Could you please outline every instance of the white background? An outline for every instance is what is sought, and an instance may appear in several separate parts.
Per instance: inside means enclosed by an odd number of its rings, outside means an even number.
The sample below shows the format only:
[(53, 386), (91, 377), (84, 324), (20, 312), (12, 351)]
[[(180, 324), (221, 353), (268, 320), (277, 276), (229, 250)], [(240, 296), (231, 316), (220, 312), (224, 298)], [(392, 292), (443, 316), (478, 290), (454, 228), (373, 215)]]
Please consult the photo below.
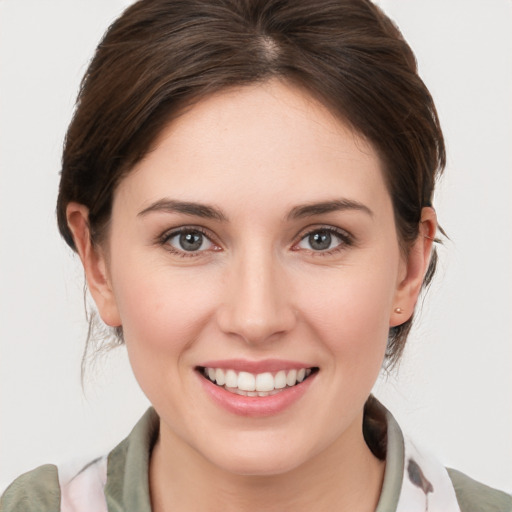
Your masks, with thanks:
[[(446, 176), (435, 199), (440, 221), (451, 238), (442, 249), (439, 274), (427, 297), (399, 372), (379, 383), (377, 393), (409, 433), (434, 450), (443, 462), (489, 484), (512, 492), (512, 270), (512, 203), (512, 2), (508, 0), (381, 0), (380, 4), (394, 18), (417, 54), (421, 73), (436, 100), (447, 142), (449, 160)], [(54, 213), (62, 141), (82, 74), (103, 31), (129, 2), (125, 0), (0, 0), (0, 488), (25, 470), (46, 462), (58, 462), (81, 456), (93, 457), (108, 451), (126, 435), (148, 404), (133, 380), (122, 348), (90, 370), (84, 391), (80, 383), (80, 360), (86, 333), (83, 305), (83, 279), (78, 260), (58, 237)]]

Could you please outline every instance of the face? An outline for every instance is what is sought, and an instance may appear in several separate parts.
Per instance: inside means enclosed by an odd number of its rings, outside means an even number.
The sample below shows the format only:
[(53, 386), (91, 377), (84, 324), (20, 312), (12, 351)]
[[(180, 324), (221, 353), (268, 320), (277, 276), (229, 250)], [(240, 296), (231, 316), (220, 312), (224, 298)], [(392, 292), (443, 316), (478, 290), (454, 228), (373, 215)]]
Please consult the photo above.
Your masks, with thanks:
[(378, 156), (371, 146), (306, 94), (279, 81), (225, 91), (200, 102), (165, 129), (154, 148), (121, 183), (115, 193), (108, 240), (97, 265), (105, 283), (96, 284), (88, 271), (89, 284), (105, 322), (121, 326), (135, 376), (161, 418), (161, 441), (194, 454), (197, 459), (229, 471), (246, 474), (274, 474), (291, 470), (333, 449), (345, 450), (361, 437), (362, 409), (380, 370), (390, 327), (406, 320), (393, 311), (395, 307), (413, 311), (416, 292), (411, 292), (411, 267), (400, 252), (391, 204)]

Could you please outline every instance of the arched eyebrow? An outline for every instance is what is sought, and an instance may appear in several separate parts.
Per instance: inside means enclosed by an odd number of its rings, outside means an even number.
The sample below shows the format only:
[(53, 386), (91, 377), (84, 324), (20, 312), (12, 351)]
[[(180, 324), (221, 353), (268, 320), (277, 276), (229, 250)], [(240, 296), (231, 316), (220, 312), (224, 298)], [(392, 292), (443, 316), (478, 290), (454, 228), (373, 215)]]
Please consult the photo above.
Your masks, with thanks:
[(158, 212), (177, 213), (225, 222), (229, 219), (217, 208), (212, 206), (199, 203), (169, 199), (165, 198), (157, 201), (138, 213), (138, 216), (144, 216), (152, 212)]
[[(138, 213), (138, 216), (144, 216), (152, 212), (156, 212), (179, 213), (187, 215), (227, 222), (228, 218), (221, 210), (213, 206), (203, 204), (194, 202), (175, 200), (166, 198), (157, 201), (152, 204)], [(339, 211), (354, 210), (364, 212), (373, 218), (373, 212), (365, 205), (356, 201), (345, 199), (338, 199), (329, 201), (314, 203), (310, 203), (293, 207), (287, 215), (287, 220), (292, 220)]]
[(362, 203), (356, 201), (345, 199), (334, 200), (295, 206), (287, 215), (287, 220), (291, 220), (318, 215), (339, 211), (354, 210), (363, 212), (367, 214), (372, 218), (374, 215), (371, 209)]

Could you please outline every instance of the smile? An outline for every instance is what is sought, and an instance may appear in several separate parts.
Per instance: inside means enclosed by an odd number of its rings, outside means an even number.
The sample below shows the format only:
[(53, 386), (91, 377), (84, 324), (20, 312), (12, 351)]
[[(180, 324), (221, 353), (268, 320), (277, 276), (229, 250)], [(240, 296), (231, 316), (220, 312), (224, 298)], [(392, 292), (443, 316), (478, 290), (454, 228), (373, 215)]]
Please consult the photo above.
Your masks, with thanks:
[(238, 395), (252, 397), (262, 397), (271, 396), (293, 387), (301, 383), (306, 379), (319, 368), (302, 368), (286, 370), (281, 370), (274, 372), (253, 373), (231, 369), (205, 367), (200, 369), (202, 373), (209, 381), (230, 392)]

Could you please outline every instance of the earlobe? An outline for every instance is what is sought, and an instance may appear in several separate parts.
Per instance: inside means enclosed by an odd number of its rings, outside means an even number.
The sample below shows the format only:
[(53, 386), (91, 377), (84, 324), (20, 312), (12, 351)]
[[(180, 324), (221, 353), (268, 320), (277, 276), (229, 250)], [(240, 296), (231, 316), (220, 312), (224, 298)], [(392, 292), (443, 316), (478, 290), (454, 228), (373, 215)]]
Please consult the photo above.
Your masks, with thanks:
[(390, 328), (404, 323), (412, 316), (430, 261), (431, 253), (437, 227), (437, 220), (435, 210), (430, 207), (423, 207), (418, 236), (409, 251), (405, 265), (405, 271), (397, 285), (393, 307), (390, 317)]
[(67, 222), (72, 234), (76, 248), (84, 268), (87, 284), (91, 294), (95, 302), (102, 320), (109, 326), (116, 327), (121, 325), (120, 318), (114, 294), (108, 275), (108, 271), (106, 257), (104, 251), (98, 246), (94, 244), (91, 239), (88, 218), (89, 213), (87, 207), (78, 203), (70, 202), (67, 206), (66, 210)]

